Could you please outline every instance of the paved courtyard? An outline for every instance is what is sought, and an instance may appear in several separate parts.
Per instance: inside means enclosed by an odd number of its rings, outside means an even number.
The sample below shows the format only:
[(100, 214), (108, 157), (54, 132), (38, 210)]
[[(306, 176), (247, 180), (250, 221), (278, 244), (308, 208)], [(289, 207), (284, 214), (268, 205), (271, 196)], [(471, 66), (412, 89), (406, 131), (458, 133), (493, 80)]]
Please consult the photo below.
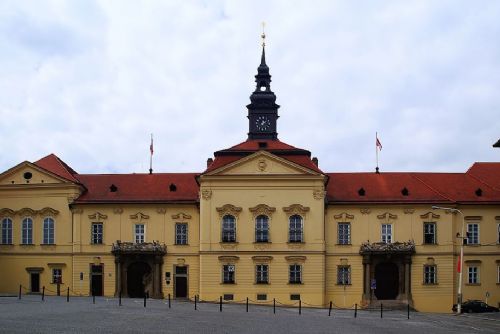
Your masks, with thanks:
[(0, 333), (9, 333), (156, 333), (160, 332), (179, 333), (405, 333), (500, 333), (500, 314), (478, 314), (461, 316), (412, 312), (408, 321), (406, 311), (385, 311), (381, 320), (379, 311), (359, 311), (354, 319), (354, 310), (333, 310), (331, 317), (326, 309), (302, 309), (301, 316), (297, 308), (277, 308), (274, 315), (272, 307), (250, 305), (248, 314), (245, 305), (225, 304), (221, 313), (218, 304), (200, 303), (194, 311), (194, 303), (172, 301), (170, 309), (166, 300), (148, 300), (145, 308), (142, 299), (123, 299), (120, 307), (117, 299), (97, 297), (94, 305), (90, 297), (71, 297), (69, 304), (64, 297), (48, 297), (42, 302), (40, 296), (23, 296), (20, 301), (15, 297), (0, 297)]

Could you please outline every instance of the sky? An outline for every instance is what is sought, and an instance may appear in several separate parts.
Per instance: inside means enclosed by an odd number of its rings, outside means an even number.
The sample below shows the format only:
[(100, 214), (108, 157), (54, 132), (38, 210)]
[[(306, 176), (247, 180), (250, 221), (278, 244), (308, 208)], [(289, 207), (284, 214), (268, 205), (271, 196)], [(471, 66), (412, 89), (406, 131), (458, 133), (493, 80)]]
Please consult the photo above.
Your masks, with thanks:
[(464, 172), (476, 161), (500, 161), (500, 148), (491, 147), (500, 137), (500, 1), (421, 0), (409, 1), (255, 1), (169, 1), (96, 1), (0, 0), (0, 173), (26, 160), (33, 162), (53, 152), (79, 173), (139, 173), (148, 172), (150, 136), (154, 136), (153, 168), (155, 172), (202, 172), (214, 151), (230, 147), (246, 140), (248, 130), (247, 109), (250, 94), (255, 88), (254, 76), (260, 61), (262, 22), (266, 22), (266, 57), (273, 80), (271, 86), (280, 104), (278, 126), (279, 140), (306, 149), (319, 159), (319, 167), (326, 172), (367, 172), (375, 169), (375, 133), (383, 145), (378, 158), (381, 171)]

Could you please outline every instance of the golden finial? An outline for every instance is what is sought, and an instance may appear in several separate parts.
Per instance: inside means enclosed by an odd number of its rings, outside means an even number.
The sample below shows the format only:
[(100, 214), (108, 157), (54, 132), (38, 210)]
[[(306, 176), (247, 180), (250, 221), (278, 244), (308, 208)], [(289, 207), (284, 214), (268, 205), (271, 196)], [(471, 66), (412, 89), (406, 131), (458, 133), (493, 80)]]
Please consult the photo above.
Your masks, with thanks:
[(265, 22), (262, 22), (262, 36), (261, 34), (262, 42), (262, 46), (265, 46), (265, 40), (266, 36), (265, 33)]

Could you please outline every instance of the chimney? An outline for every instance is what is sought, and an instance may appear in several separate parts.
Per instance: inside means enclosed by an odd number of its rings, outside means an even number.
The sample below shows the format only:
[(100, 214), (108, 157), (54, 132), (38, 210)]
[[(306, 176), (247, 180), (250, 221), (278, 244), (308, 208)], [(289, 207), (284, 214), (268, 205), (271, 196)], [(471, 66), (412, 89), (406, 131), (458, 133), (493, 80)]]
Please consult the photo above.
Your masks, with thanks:
[(213, 163), (213, 159), (212, 158), (208, 158), (207, 161), (207, 168)]
[(319, 164), (318, 159), (317, 157), (313, 157), (312, 160), (313, 164), (317, 166), (318, 166), (318, 162)]

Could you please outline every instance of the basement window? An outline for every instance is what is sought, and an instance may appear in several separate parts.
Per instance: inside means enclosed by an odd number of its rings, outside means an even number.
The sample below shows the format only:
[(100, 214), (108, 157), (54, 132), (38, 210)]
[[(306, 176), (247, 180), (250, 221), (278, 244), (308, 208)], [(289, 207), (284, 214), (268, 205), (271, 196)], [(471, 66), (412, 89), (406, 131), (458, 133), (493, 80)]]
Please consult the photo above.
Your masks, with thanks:
[(171, 192), (175, 192), (177, 189), (176, 185), (173, 183), (171, 183), (169, 187), (169, 189)]
[(290, 296), (290, 300), (293, 300), (297, 301), (301, 299), (300, 296), (300, 294), (291, 294)]
[(111, 193), (112, 192), (116, 192), (118, 190), (117, 186), (116, 186), (113, 184), (109, 187)]
[(226, 301), (230, 301), (234, 300), (234, 295), (232, 294), (225, 294), (224, 293), (223, 298)]
[(365, 190), (364, 188), (360, 188), (358, 191), (358, 195), (361, 196), (365, 196), (366, 191)]

